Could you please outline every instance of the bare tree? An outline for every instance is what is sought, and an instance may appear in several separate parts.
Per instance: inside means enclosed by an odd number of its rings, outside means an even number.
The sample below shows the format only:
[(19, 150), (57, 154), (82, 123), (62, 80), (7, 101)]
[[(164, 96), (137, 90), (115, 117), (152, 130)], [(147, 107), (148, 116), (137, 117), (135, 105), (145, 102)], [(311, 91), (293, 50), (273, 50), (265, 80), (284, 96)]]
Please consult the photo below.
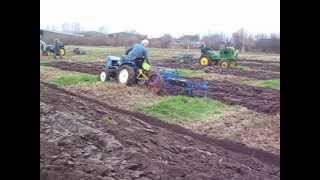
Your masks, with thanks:
[(192, 45), (194, 43), (198, 42), (200, 38), (199, 39), (199, 35), (185, 35), (181, 37), (177, 40), (181, 42), (179, 43), (182, 43), (183, 47), (189, 49)]
[(160, 39), (160, 47), (163, 48), (168, 48), (170, 44), (171, 43), (173, 38), (172, 37), (170, 34), (167, 34), (163, 35)]
[(237, 31), (232, 34), (232, 40), (231, 38), (232, 42), (233, 46), (234, 46), (238, 49), (241, 49), (241, 52), (244, 52), (245, 51), (248, 39), (248, 33), (243, 29), (245, 28), (241, 28), (241, 29)]
[(208, 47), (215, 49), (219, 49), (220, 48), (227, 43), (228, 40), (226, 36), (222, 33), (218, 33), (214, 34), (205, 36), (202, 37), (202, 42), (204, 42), (207, 46)]

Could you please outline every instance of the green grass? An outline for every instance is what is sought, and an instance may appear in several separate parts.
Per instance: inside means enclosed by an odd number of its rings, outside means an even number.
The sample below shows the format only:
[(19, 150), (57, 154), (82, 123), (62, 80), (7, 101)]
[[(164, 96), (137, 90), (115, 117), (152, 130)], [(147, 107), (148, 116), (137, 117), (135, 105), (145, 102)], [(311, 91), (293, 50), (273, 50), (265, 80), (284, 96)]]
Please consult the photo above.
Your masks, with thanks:
[(59, 86), (64, 86), (80, 84), (85, 83), (93, 83), (98, 81), (98, 77), (93, 75), (82, 73), (78, 73), (80, 74), (61, 75), (53, 78), (48, 82), (55, 84)]
[(270, 80), (263, 80), (251, 81), (245, 82), (248, 84), (254, 86), (268, 88), (280, 90), (280, 79), (272, 79)]
[(152, 105), (147, 107), (141, 108), (139, 109), (148, 115), (150, 115), (166, 121), (179, 122), (189, 122), (207, 119), (208, 116), (221, 115), (228, 107), (228, 106), (218, 101), (212, 100), (213, 99), (194, 98), (183, 96), (171, 96), (167, 97), (164, 97), (160, 100)]

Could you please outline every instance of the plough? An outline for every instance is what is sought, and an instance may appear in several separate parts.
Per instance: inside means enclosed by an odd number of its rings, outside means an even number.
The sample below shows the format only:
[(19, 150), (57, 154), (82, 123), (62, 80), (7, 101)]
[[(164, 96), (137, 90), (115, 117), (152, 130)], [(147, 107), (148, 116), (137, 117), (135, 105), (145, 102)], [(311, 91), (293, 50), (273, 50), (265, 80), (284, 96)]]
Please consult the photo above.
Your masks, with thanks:
[(208, 86), (208, 82), (203, 82), (197, 83), (187, 79), (185, 79), (179, 76), (179, 74), (177, 70), (171, 70), (163, 69), (158, 71), (158, 73), (152, 74), (151, 75), (148, 82), (148, 87), (151, 91), (155, 93), (176, 94), (181, 94), (191, 96), (203, 96), (203, 91), (205, 97), (207, 96)]

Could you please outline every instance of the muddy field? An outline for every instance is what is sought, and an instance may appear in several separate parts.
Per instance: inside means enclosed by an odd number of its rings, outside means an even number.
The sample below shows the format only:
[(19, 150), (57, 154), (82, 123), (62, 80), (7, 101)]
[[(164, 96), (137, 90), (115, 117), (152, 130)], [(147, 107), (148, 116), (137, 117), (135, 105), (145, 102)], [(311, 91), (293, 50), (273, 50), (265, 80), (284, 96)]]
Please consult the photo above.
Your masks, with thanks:
[[(267, 66), (260, 64), (262, 65), (252, 65), (252, 63), (251, 62), (251, 67), (256, 66), (254, 67), (259, 67), (262, 69), (258, 70), (245, 70), (237, 68), (232, 68), (224, 69), (218, 66), (209, 66), (205, 67), (201, 66), (198, 62), (194, 61), (190, 62), (181, 62), (174, 60), (164, 60), (162, 61), (158, 61), (153, 63), (153, 65), (160, 66), (160, 67), (177, 68), (184, 68), (194, 70), (201, 70), (207, 73), (215, 73), (224, 75), (228, 75), (241, 76), (249, 78), (253, 78), (261, 80), (280, 78), (280, 74), (279, 72), (275, 72), (269, 71), (271, 65)], [(269, 69), (266, 72), (265, 69)]]
[(214, 139), (194, 133), (177, 125), (168, 124), (159, 120), (139, 113), (135, 113), (116, 108), (93, 99), (71, 93), (67, 91), (45, 83), (40, 83), (41, 126), (40, 131), (41, 148), (40, 159), (40, 170), (42, 179), (138, 179), (142, 180), (155, 179), (280, 179), (279, 157), (275, 155), (228, 141)]
[[(268, 114), (273, 114), (280, 113), (280, 91), (266, 88), (262, 88), (245, 85), (236, 84), (227, 81), (223, 81), (211, 80), (209, 83), (208, 97), (219, 100), (227, 104), (236, 105), (240, 105), (252, 110)], [(202, 79), (194, 78), (189, 78), (195, 82), (199, 81), (203, 81)]]
[(270, 64), (271, 63), (278, 64), (281, 62), (278, 60), (273, 61), (271, 60), (267, 60), (253, 59), (249, 59), (241, 58), (243, 59), (239, 59), (238, 62), (247, 62), (251, 63), (249, 62), (263, 63)]
[(260, 70), (276, 72), (280, 72), (280, 65), (276, 65), (272, 63), (256, 63), (244, 61), (238, 61), (238, 65), (245, 66), (246, 66), (252, 69), (256, 70)]
[[(228, 104), (232, 104), (241, 105), (255, 111), (270, 114), (275, 114), (280, 112), (280, 91), (266, 88), (262, 88), (245, 85), (237, 84), (231, 82), (225, 81), (209, 80), (209, 86), (208, 97), (219, 100)], [(50, 66), (58, 68), (64, 70), (72, 71), (81, 72), (98, 75), (101, 71), (103, 67), (103, 63), (99, 62), (87, 63), (77, 63), (61, 61), (57, 61), (49, 64)], [(196, 77), (191, 79), (195, 81), (200, 81)]]

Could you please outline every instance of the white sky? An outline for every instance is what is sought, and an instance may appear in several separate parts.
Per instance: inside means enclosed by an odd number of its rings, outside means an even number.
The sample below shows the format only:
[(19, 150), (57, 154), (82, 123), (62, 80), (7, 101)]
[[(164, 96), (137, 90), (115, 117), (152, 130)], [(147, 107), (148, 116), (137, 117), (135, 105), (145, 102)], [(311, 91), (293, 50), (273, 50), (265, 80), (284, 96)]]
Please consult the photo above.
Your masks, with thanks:
[(158, 37), (165, 33), (169, 33), (176, 37), (185, 34), (201, 34), (218, 32), (231, 33), (243, 27), (248, 31), (254, 33), (280, 33), (280, 0), (52, 0), (40, 0), (40, 25), (42, 29), (49, 25), (56, 25), (59, 29), (64, 22), (72, 23), (77, 22), (87, 30), (96, 30), (101, 26), (107, 26), (109, 33), (133, 29), (142, 34), (146, 34), (150, 37)]

